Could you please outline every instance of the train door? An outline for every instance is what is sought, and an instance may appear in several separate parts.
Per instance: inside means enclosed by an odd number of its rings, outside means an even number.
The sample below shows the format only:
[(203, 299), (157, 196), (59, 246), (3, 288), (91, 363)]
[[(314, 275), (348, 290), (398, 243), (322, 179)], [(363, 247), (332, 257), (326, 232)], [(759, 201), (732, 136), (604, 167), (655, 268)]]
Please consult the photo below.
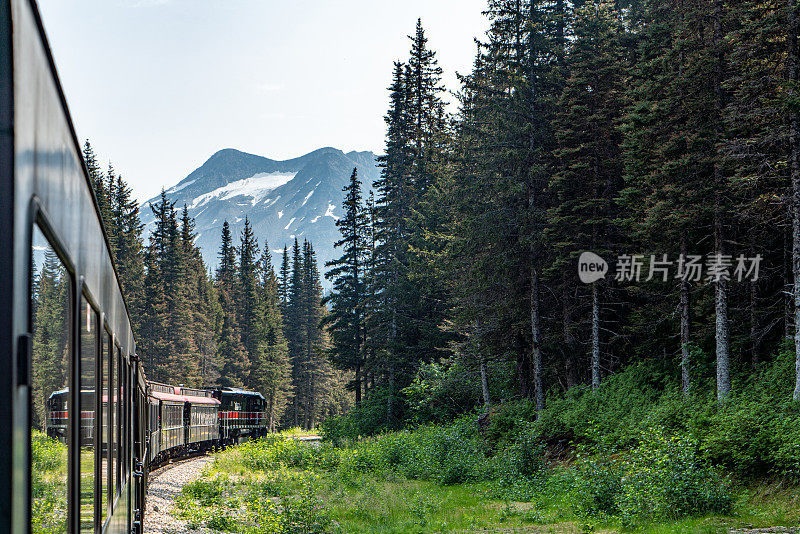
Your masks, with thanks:
[(183, 427), (184, 443), (187, 451), (188, 451), (190, 443), (191, 414), (191, 405), (189, 402), (185, 402), (183, 412)]

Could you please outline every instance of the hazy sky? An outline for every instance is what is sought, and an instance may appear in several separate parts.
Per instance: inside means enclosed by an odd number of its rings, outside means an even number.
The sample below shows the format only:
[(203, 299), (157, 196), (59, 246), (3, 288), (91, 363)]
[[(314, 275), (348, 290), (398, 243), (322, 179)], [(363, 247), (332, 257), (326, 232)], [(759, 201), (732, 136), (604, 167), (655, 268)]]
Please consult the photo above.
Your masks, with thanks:
[(481, 14), (486, 0), (53, 0), (39, 0), (40, 9), (79, 139), (89, 138), (104, 163), (110, 159), (131, 185), (138, 200), (145, 200), (179, 181), (219, 149), (230, 147), (276, 159), (295, 157), (323, 146), (380, 152), (383, 148), (384, 122), (393, 60), (406, 60), (416, 19), (421, 17), (431, 46), (436, 52), (448, 89), (457, 90), (455, 72), (468, 73), (475, 54), (474, 37), (481, 37), (488, 23)]

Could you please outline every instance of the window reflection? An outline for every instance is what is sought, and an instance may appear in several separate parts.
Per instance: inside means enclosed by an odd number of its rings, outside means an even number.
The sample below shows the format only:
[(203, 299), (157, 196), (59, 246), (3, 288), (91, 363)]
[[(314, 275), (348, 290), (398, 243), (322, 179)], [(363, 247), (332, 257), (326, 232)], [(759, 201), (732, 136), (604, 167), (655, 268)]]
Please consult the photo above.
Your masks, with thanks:
[(106, 331), (104, 334), (104, 341), (102, 355), (102, 369), (101, 373), (102, 385), (102, 416), (101, 445), (101, 467), (100, 471), (101, 481), (101, 505), (102, 523), (109, 516), (108, 512), (109, 502), (109, 485), (110, 473), (109, 469), (110, 447), (109, 449), (111, 425), (109, 425), (109, 403), (110, 381), (110, 358), (112, 347), (110, 334)]
[(115, 491), (115, 483), (117, 476), (117, 459), (118, 449), (116, 445), (118, 440), (117, 421), (117, 412), (118, 396), (117, 391), (118, 379), (116, 375), (118, 368), (117, 352), (112, 344), (109, 348), (110, 356), (110, 363), (109, 374), (110, 378), (109, 415), (109, 465), (110, 471), (109, 488), (110, 508), (112, 511), (114, 507)]
[(81, 490), (80, 509), (81, 532), (94, 532), (94, 518), (95, 496), (94, 488), (95, 476), (94, 472), (95, 458), (95, 425), (96, 397), (95, 370), (97, 351), (97, 314), (82, 295), (81, 300), (81, 336), (80, 359), (81, 386), (80, 403), (80, 442), (81, 448), (79, 469)]
[(117, 379), (115, 385), (116, 398), (115, 429), (115, 465), (115, 471), (116, 475), (115, 482), (115, 496), (121, 494), (121, 467), (123, 448), (123, 425), (124, 417), (123, 404), (124, 362), (119, 348), (117, 348), (117, 354), (115, 359), (117, 372), (116, 375)]
[(67, 516), (68, 460), (67, 447), (70, 395), (69, 389), (70, 333), (69, 325), (70, 279), (66, 269), (38, 227), (34, 227), (32, 258), (32, 324), (33, 346), (31, 361), (31, 499), (31, 533), (61, 533), (67, 531)]

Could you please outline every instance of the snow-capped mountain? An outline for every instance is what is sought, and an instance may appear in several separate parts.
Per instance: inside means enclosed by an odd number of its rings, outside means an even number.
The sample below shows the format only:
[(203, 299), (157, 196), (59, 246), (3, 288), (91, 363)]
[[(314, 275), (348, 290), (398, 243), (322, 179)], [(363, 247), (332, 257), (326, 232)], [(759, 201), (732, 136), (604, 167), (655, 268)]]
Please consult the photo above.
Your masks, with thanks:
[[(280, 263), (284, 245), (291, 249), (294, 239), (313, 241), (321, 271), (325, 272), (325, 262), (339, 256), (341, 251), (334, 252), (333, 245), (340, 235), (334, 223), (342, 214), (343, 189), (355, 166), (366, 191), (379, 174), (374, 154), (369, 151), (344, 153), (340, 150), (328, 147), (319, 149), (300, 157), (284, 161), (278, 161), (232, 149), (221, 150), (210, 157), (204, 164), (174, 186), (166, 190), (166, 195), (179, 211), (185, 203), (196, 222), (197, 242), (206, 263), (212, 269), (216, 270), (222, 225), (226, 219), (230, 224), (235, 243), (237, 243), (246, 217), (250, 220), (262, 250), (266, 241), (272, 251), (276, 270)], [(149, 235), (154, 219), (149, 204), (158, 200), (158, 196), (141, 205), (142, 222), (146, 225), (145, 236)]]

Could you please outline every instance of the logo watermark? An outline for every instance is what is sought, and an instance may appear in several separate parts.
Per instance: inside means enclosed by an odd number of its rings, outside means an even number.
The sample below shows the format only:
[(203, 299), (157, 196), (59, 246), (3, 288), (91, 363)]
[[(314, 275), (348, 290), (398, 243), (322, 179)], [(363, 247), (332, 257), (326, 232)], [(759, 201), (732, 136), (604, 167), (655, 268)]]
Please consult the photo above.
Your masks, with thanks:
[(581, 252), (578, 262), (578, 272), (581, 282), (586, 283), (592, 283), (605, 277), (608, 270), (608, 264), (601, 256), (589, 251)]
[[(657, 280), (665, 282), (671, 279), (676, 279), (694, 282), (717, 282), (723, 280), (735, 280), (739, 282), (746, 280), (754, 282), (758, 280), (762, 257), (758, 254), (752, 257), (743, 255), (735, 256), (715, 253), (704, 255), (679, 254), (676, 259), (670, 259), (668, 254), (652, 255), (647, 256), (639, 254), (630, 255), (626, 254), (618, 255), (615, 263), (614, 280), (620, 282), (635, 282)], [(609, 271), (608, 263), (596, 253), (585, 251), (580, 254), (578, 261), (578, 278), (584, 283), (592, 283), (604, 278)]]

